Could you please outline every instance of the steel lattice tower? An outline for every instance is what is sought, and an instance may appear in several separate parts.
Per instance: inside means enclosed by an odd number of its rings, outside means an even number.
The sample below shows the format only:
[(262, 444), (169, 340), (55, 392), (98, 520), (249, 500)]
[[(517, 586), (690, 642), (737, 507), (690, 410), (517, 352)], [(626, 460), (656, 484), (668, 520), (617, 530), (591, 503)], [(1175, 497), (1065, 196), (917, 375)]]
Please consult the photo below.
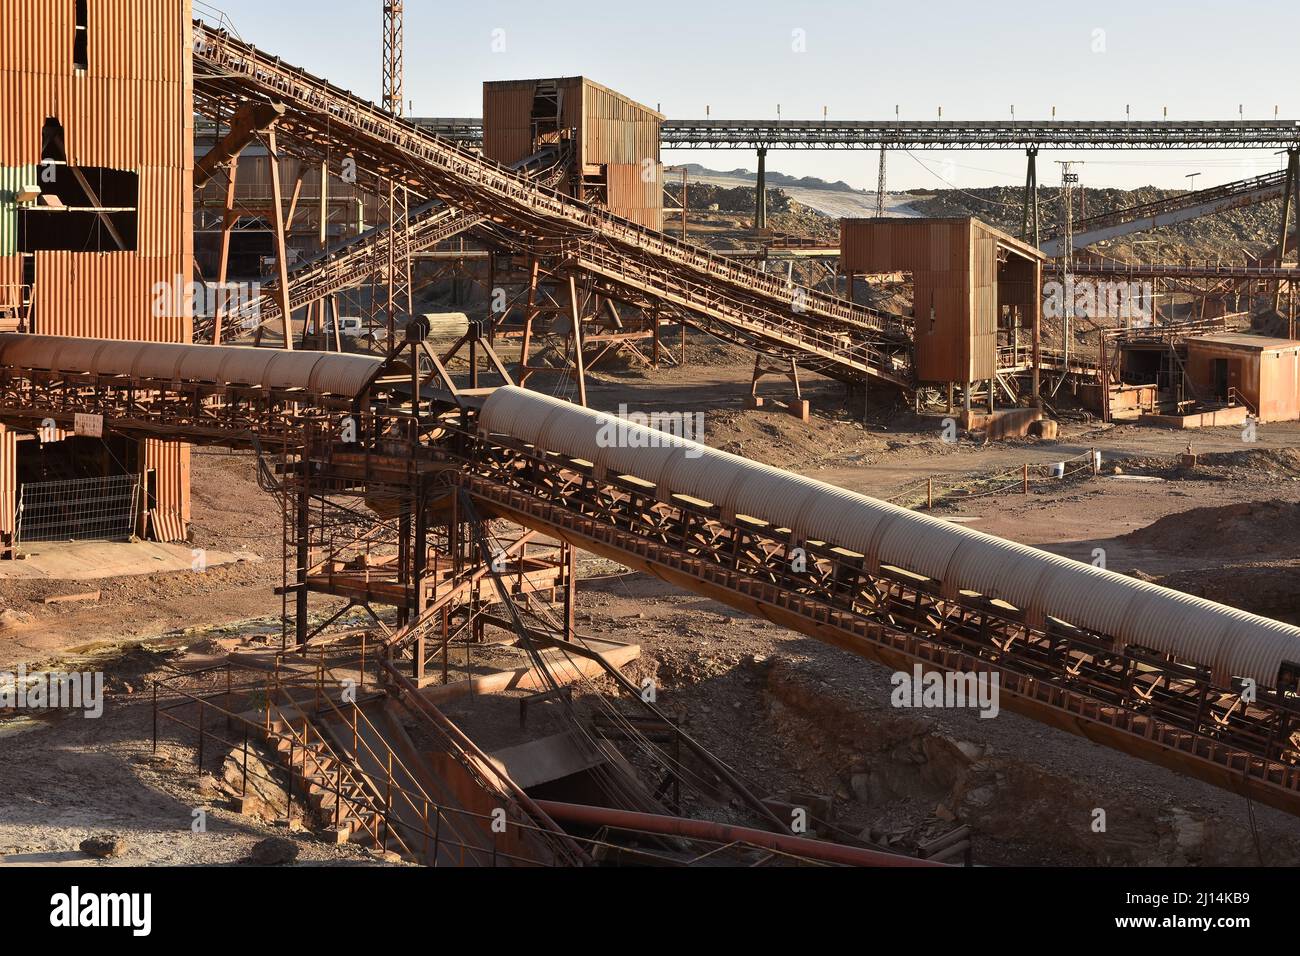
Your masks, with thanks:
[[(389, 346), (394, 342), (398, 313), (410, 314), (413, 308), (410, 259), (406, 237), (406, 222), (409, 209), (407, 189), (404, 185), (390, 180), (387, 206), (389, 229), (389, 243), (385, 273), (387, 290), (386, 321)], [(404, 116), (403, 65), (403, 3), (399, 0), (383, 0), (383, 72), (382, 107), (395, 116)]]
[(400, 0), (386, 0), (383, 4), (383, 73), (382, 106), (393, 115), (404, 115), (403, 80), (403, 4)]

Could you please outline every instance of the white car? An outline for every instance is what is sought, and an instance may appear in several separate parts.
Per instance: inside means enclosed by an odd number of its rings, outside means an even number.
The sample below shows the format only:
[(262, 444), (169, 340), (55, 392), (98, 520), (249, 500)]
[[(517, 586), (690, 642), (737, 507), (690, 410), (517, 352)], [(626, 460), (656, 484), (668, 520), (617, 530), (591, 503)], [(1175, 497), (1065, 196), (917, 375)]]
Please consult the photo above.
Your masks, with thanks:
[(339, 334), (351, 338), (358, 338), (364, 335), (366, 330), (362, 318), (353, 316), (341, 316), (338, 321)]

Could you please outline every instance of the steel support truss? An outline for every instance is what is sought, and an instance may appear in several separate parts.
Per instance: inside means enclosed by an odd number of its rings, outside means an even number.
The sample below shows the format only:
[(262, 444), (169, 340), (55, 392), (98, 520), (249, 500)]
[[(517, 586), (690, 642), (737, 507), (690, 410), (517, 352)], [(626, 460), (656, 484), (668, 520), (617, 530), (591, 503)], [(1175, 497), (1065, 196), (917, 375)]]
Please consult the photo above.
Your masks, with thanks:
[(974, 595), (948, 595), (942, 583), (886, 566), (871, 569), (863, 559), (817, 542), (797, 542), (778, 529), (679, 499), (659, 501), (643, 484), (596, 474), (588, 466), (495, 438), (473, 448), (474, 468), (458, 473), (458, 479), (488, 511), (803, 633), (901, 671), (917, 664), (939, 670), (998, 674), (1004, 706), (1035, 719), (1293, 813), (1300, 812), (1300, 700), (1266, 688), (1249, 704), (1235, 688), (1213, 686), (1208, 669), (1053, 621), (1035, 623), (1016, 610)]

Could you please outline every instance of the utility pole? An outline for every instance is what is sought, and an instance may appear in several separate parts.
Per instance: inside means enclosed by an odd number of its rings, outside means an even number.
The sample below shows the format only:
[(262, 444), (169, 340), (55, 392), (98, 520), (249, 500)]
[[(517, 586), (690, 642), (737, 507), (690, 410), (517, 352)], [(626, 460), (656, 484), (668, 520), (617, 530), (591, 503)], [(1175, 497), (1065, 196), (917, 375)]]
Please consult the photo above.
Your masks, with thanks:
[(1064, 245), (1064, 258), (1062, 267), (1063, 305), (1062, 315), (1063, 329), (1063, 365), (1061, 375), (1053, 392), (1054, 395), (1068, 374), (1071, 350), (1072, 326), (1075, 305), (1073, 267), (1074, 252), (1073, 201), (1074, 187), (1079, 183), (1079, 175), (1073, 171), (1073, 167), (1083, 163), (1076, 161), (1057, 161), (1061, 167), (1065, 222)]
[(684, 163), (681, 167), (682, 184), (681, 199), (682, 214), (681, 231), (681, 237), (683, 242), (687, 242), (687, 219), (689, 203), (688, 200), (688, 168)]

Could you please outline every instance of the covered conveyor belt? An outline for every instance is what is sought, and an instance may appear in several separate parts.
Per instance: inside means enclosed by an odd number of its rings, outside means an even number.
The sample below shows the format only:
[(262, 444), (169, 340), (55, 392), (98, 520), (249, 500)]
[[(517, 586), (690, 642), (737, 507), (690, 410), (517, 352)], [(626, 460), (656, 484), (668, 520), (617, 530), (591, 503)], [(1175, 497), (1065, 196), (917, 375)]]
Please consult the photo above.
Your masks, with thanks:
[(1300, 629), (1008, 542), (527, 391), (508, 388), (439, 406), (429, 395), (413, 406), (415, 356), (396, 349), (383, 362), (365, 357), (0, 335), (0, 423), (30, 429), (49, 419), (68, 429), (75, 414), (102, 415), (105, 432), (241, 447), (299, 449), (312, 473), (335, 481), (452, 482), (470, 492), (484, 516), (504, 518), (894, 668), (998, 675), (1003, 707), (1125, 752), (1197, 776), (1300, 815)]
[(1004, 708), (1300, 814), (1300, 708), (1295, 681), (1300, 669), (1300, 629), (973, 531), (536, 394), (505, 388), (490, 396), (480, 413), (472, 466), (455, 475), (487, 511), (896, 669), (997, 675)]
[(679, 310), (699, 326), (760, 350), (798, 358), (806, 367), (851, 382), (875, 378), (906, 387), (911, 385), (909, 320), (787, 283), (784, 279), (642, 226), (543, 186), (521, 174), (392, 116), (383, 110), (198, 21), (194, 46), (196, 109), (214, 119), (247, 102), (282, 103), (287, 113), (277, 128), (283, 142), (313, 159), (348, 155), (373, 183), (398, 175), (414, 193), (484, 219), (524, 244), (565, 261), (569, 267), (638, 302), (661, 303)]
[(220, 386), (240, 386), (272, 390), (298, 391), (313, 397), (332, 396), (353, 399), (368, 386), (383, 362), (377, 358), (347, 354), (257, 349), (248, 347), (205, 346), (6, 333), (0, 335), (0, 367), (28, 372), (66, 373), (111, 378), (128, 377), (140, 380)]
[(628, 475), (653, 484), (656, 498), (666, 501), (683, 496), (711, 504), (721, 515), (756, 519), (801, 547), (813, 541), (857, 558), (872, 572), (889, 565), (938, 583), (943, 597), (952, 599), (962, 592), (1009, 604), (1039, 628), (1052, 617), (1105, 637), (1116, 652), (1133, 644), (1208, 667), (1221, 686), (1234, 677), (1248, 677), (1265, 687), (1276, 687), (1283, 662), (1300, 662), (1300, 628), (1278, 622), (958, 525), (519, 388), (501, 388), (486, 401), (478, 422), (482, 432), (507, 434), (543, 450), (590, 462), (607, 477)]

